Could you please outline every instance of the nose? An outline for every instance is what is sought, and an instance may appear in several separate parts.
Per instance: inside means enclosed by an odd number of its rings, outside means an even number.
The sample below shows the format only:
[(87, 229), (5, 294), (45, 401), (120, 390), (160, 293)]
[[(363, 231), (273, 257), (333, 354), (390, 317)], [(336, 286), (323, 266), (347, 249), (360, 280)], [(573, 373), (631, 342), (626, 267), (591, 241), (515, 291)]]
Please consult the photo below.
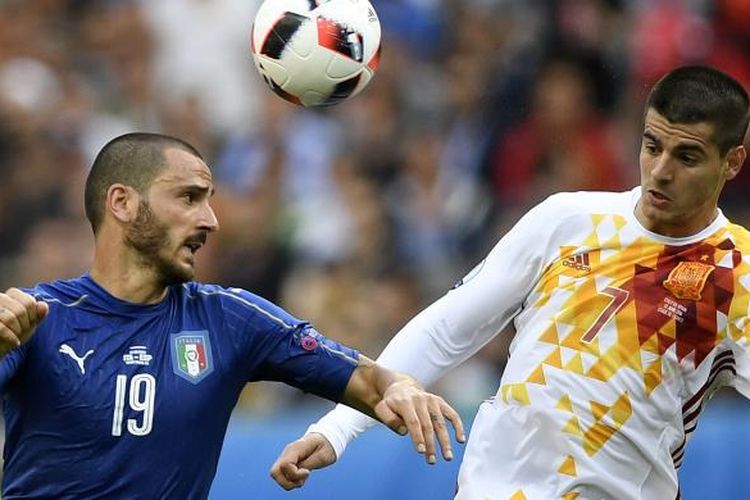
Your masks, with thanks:
[(202, 213), (201, 223), (200, 224), (201, 228), (209, 232), (215, 232), (219, 230), (219, 223), (215, 213), (213, 209), (209, 203), (206, 203), (204, 209)]
[(674, 171), (669, 155), (664, 151), (654, 162), (651, 173), (653, 179), (663, 182), (669, 182), (673, 179)]

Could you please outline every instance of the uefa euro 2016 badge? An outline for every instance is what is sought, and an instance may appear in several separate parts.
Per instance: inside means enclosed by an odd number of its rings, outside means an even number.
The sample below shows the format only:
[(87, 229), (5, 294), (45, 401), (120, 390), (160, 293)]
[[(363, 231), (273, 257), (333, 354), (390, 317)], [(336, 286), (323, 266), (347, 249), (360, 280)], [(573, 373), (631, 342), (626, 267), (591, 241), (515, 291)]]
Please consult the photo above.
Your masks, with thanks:
[(177, 333), (171, 335), (170, 343), (172, 358), (172, 364), (174, 373), (196, 385), (212, 372), (214, 368), (209, 335), (208, 331), (184, 331)]

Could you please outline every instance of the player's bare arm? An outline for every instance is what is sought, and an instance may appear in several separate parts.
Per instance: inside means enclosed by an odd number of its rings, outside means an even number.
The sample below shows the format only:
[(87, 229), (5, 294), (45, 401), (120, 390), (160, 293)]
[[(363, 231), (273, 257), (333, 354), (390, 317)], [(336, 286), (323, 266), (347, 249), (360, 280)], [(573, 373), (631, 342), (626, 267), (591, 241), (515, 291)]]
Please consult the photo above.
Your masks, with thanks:
[[(360, 363), (350, 379), (341, 402), (377, 419), (401, 435), (409, 434), (417, 451), (425, 456), (427, 463), (434, 464), (437, 460), (435, 437), (438, 442), (444, 458), (449, 461), (454, 457), (446, 420), (452, 424), (458, 441), (463, 442), (465, 438), (462, 420), (456, 411), (439, 396), (426, 392), (417, 381), (410, 377), (384, 368), (364, 356), (360, 356)], [(327, 439), (320, 434), (311, 433), (287, 446), (271, 468), (271, 475), (282, 487), (288, 490), (302, 486), (309, 476), (311, 470), (327, 466), (336, 461), (336, 454)]]
[(439, 396), (426, 392), (417, 381), (410, 377), (384, 368), (364, 356), (360, 356), (360, 364), (348, 383), (342, 402), (379, 420), (398, 433), (404, 435), (408, 432), (418, 452), (424, 454), (428, 463), (435, 463), (436, 459), (435, 436), (439, 442), (444, 458), (450, 460), (453, 456), (446, 421), (450, 421), (460, 441), (463, 434), (463, 425), (459, 414)]
[(44, 302), (40, 301), (16, 288), (10, 288), (3, 293), (0, 293), (0, 357), (4, 356), (11, 350), (29, 339), (39, 324), (44, 318), (48, 311), (48, 305)]

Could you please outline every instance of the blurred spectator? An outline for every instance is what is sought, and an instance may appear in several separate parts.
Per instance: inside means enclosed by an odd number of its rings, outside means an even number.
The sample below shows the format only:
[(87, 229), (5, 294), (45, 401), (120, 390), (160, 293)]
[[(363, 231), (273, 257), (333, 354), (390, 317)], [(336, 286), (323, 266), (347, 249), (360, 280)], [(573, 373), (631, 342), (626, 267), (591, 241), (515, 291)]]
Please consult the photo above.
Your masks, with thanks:
[[(237, 188), (244, 185), (239, 175), (233, 189), (225, 189), (217, 193), (213, 204), (217, 213), (221, 214), (221, 229), (214, 239), (216, 245), (211, 247), (214, 258), (205, 259), (211, 263), (213, 273), (210, 279), (251, 290), (270, 300), (278, 300), (283, 277), (289, 264), (289, 241), (282, 223), (280, 158), (273, 151), (262, 174), (257, 177), (251, 187)], [(223, 171), (218, 169), (217, 176)]]
[(260, 3), (256, 0), (161, 0), (157, 1), (143, 0), (141, 7), (150, 24), (150, 30), (155, 40), (155, 54), (153, 64), (155, 92), (158, 99), (166, 101), (193, 99), (207, 119), (208, 125), (215, 133), (225, 135), (258, 128), (258, 96), (262, 80), (255, 73), (250, 53), (249, 36), (253, 15)]
[(533, 88), (529, 116), (509, 129), (497, 147), (493, 162), (494, 180), (499, 204), (508, 207), (526, 207), (541, 200), (551, 192), (587, 189), (624, 189), (613, 126), (609, 119), (596, 111), (591, 100), (592, 86), (583, 69), (574, 61), (566, 59), (556, 59), (544, 66)]
[(17, 285), (31, 286), (41, 281), (50, 281), (58, 279), (78, 276), (89, 268), (93, 247), (93, 237), (89, 226), (85, 219), (77, 218), (50, 218), (36, 224), (28, 236), (14, 281)]

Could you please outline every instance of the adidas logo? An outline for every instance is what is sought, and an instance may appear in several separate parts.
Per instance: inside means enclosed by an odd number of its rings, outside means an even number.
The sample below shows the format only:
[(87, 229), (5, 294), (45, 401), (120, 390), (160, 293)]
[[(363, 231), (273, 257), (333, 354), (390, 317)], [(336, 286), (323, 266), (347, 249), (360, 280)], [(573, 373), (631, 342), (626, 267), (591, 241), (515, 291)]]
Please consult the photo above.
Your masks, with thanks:
[(571, 256), (563, 260), (563, 266), (587, 273), (591, 271), (591, 268), (589, 262), (589, 256), (587, 252), (583, 254)]

